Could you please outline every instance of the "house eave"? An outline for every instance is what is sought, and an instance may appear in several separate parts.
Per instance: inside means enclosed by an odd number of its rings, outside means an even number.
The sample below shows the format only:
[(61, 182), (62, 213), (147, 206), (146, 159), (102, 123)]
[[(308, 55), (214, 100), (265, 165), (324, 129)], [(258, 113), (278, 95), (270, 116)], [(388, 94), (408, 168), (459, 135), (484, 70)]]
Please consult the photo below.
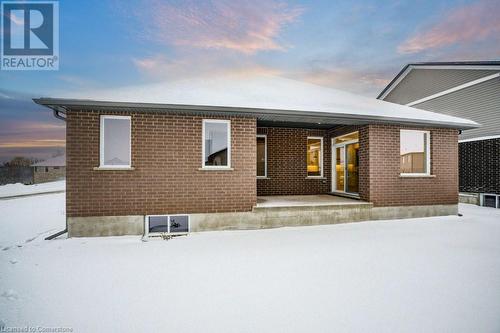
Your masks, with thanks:
[(374, 124), (394, 124), (412, 126), (422, 126), (448, 128), (453, 128), (462, 130), (476, 128), (480, 125), (476, 123), (464, 123), (393, 117), (378, 115), (367, 115), (348, 113), (326, 113), (322, 111), (306, 110), (292, 110), (225, 106), (205, 105), (173, 104), (140, 103), (130, 102), (97, 101), (93, 100), (51, 98), (38, 98), (32, 100), (36, 103), (61, 112), (61, 109), (67, 112), (73, 109), (83, 110), (116, 111), (155, 112), (163, 112), (180, 113), (202, 115), (214, 115), (233, 116), (252, 117), (258, 120), (267, 121), (270, 119), (283, 122), (307, 122), (313, 124), (333, 124), (351, 125)]

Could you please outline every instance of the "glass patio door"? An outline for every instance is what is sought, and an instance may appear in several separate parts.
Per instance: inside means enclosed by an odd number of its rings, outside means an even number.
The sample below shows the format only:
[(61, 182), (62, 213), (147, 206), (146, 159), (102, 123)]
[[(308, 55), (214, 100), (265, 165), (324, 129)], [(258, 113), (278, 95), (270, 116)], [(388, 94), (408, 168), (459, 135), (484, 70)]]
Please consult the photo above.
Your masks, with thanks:
[(345, 192), (352, 193), (359, 193), (359, 143), (347, 144), (345, 149), (346, 157), (346, 173)]
[(332, 154), (334, 162), (332, 165), (333, 168), (332, 173), (333, 174), (332, 181), (332, 192), (342, 192), (352, 194), (358, 194), (359, 190), (359, 152), (358, 131), (347, 135), (332, 139)]
[(336, 164), (335, 162), (335, 178), (336, 182), (335, 189), (337, 191), (345, 191), (345, 181), (344, 183), (345, 177), (345, 146), (335, 147)]

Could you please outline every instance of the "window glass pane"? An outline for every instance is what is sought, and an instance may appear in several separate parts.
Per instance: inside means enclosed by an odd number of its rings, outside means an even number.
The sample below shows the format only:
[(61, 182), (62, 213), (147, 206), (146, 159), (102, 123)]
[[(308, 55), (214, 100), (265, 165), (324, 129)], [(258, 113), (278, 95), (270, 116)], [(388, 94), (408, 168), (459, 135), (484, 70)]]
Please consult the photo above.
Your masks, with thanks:
[(407, 130), (401, 130), (400, 137), (400, 151), (401, 173), (426, 173), (427, 162), (426, 164), (427, 156), (426, 148), (427, 146), (427, 133), (421, 131)]
[(262, 177), (266, 176), (266, 141), (265, 137), (257, 137), (257, 176), (262, 176)]
[(343, 147), (337, 147), (336, 150), (336, 164), (335, 168), (336, 172), (336, 190), (340, 191), (344, 191), (344, 170), (345, 172), (344, 149), (346, 149), (342, 146)]
[(103, 147), (104, 147), (103, 156), (104, 165), (126, 166), (130, 165), (130, 119), (126, 119), (104, 118), (103, 121), (104, 138)]
[(348, 134), (335, 138), (335, 144), (344, 143), (342, 142), (357, 140), (359, 139), (359, 135), (358, 131), (353, 133)]
[(357, 193), (359, 192), (359, 143), (355, 143), (346, 145), (346, 149), (347, 157), (346, 155), (347, 163), (347, 181), (346, 192)]
[(321, 139), (307, 139), (307, 176), (321, 176)]
[(168, 232), (168, 216), (150, 216), (149, 219), (149, 231), (150, 233), (157, 232)]
[(205, 149), (204, 156), (205, 166), (228, 166), (228, 123), (205, 122)]

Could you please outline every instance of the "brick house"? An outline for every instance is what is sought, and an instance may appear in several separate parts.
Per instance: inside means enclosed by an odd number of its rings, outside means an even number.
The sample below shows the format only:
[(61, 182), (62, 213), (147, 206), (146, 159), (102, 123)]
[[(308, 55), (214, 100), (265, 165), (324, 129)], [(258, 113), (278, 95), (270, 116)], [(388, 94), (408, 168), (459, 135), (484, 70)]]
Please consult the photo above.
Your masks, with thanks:
[(500, 95), (500, 61), (469, 61), (467, 62), (429, 62), (408, 64), (399, 72), (388, 86), (379, 94), (378, 98), (385, 101), (409, 106), (419, 109), (459, 117), (464, 117), (481, 123), (481, 127), (462, 131), (459, 136), (459, 189), (461, 193), (460, 199), (465, 202), (480, 204), (486, 206), (500, 208), (500, 119), (499, 115)]
[(32, 164), (31, 166), (33, 170), (33, 182), (34, 184), (60, 180), (65, 178), (66, 160), (66, 155), (61, 155), (51, 158), (47, 159), (43, 161)]
[[(459, 130), (478, 126), (475, 122), (460, 118), (437, 114), (286, 79), (266, 78), (265, 90), (261, 80), (251, 79), (238, 83), (218, 82), (193, 82), (174, 85), (157, 84), (141, 88), (136, 87), (69, 98), (39, 98), (35, 102), (53, 109), (55, 116), (66, 120), (67, 182), (66, 186), (67, 224), (70, 236), (142, 234), (145, 215), (186, 214), (190, 216), (191, 231), (260, 228), (294, 225), (321, 224), (381, 219), (456, 214), (458, 200), (457, 143)], [(415, 172), (401, 172), (401, 155), (417, 152), (425, 156)]]

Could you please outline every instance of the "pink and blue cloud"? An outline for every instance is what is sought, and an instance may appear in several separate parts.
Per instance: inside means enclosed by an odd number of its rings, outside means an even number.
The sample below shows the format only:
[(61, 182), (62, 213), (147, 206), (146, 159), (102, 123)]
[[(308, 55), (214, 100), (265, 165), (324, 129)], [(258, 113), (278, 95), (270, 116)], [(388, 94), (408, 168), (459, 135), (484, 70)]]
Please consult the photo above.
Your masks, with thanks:
[(375, 97), (386, 84), (408, 62), (464, 60), (498, 60), (500, 56), (500, 2), (493, 0), (468, 1), (464, 0), (380, 1), (373, 0), (353, 1), (254, 0), (162, 1), (86, 0), (88, 1), (60, 1), (60, 70), (56, 72), (0, 72), (0, 159), (13, 154), (45, 154), (64, 145), (64, 123), (53, 118), (50, 111), (35, 105), (30, 97), (55, 96), (60, 92), (109, 88), (160, 81), (177, 80), (189, 77), (232, 74), (235, 80), (254, 75), (270, 74), (283, 76)]

